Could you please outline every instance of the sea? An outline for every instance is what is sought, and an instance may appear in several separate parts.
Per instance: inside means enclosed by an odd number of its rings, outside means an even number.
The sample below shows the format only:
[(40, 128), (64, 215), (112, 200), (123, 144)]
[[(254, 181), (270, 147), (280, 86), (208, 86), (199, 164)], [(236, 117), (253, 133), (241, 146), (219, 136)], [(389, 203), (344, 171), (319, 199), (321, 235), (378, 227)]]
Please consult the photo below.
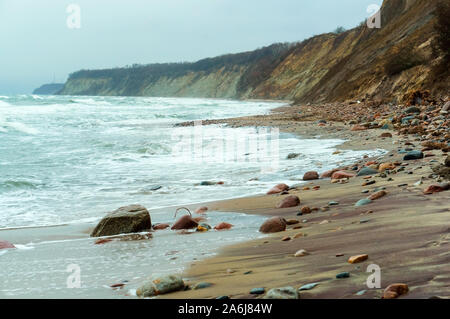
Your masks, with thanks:
[[(214, 255), (224, 246), (261, 237), (258, 228), (264, 217), (233, 212), (209, 212), (207, 222), (213, 225), (223, 221), (236, 225), (229, 231), (200, 233), (191, 235), (180, 235), (168, 230), (155, 232), (152, 240), (141, 242), (117, 242), (97, 246), (89, 236), (73, 236), (74, 229), (95, 225), (107, 212), (129, 204), (140, 204), (149, 209), (153, 223), (174, 221), (174, 208), (197, 203), (263, 194), (276, 183), (299, 184), (304, 173), (311, 170), (323, 171), (359, 159), (364, 155), (381, 155), (384, 150), (342, 151), (338, 156), (332, 155), (344, 140), (305, 138), (281, 132), (274, 128), (260, 127), (235, 128), (225, 125), (202, 125), (205, 120), (267, 114), (284, 103), (274, 102), (187, 98), (59, 96), (16, 95), (0, 97), (0, 239), (12, 241), (18, 249), (0, 250), (0, 298), (134, 298), (134, 291), (145, 278), (170, 273), (180, 273), (191, 264)], [(109, 285), (124, 282), (125, 288), (113, 291)], [(176, 125), (187, 121), (193, 121), (193, 126)]]

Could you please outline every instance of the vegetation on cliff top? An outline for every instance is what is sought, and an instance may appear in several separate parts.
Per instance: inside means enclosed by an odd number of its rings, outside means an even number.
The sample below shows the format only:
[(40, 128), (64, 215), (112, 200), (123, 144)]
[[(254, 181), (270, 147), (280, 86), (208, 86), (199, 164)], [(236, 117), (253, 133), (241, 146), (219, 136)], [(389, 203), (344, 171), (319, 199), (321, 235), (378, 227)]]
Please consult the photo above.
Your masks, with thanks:
[[(448, 70), (449, 42), (449, 2), (442, 0), (436, 10), (437, 1), (417, 0), (385, 0), (381, 9), (382, 29), (370, 29), (364, 23), (351, 30), (337, 29), (333, 32), (316, 36), (298, 43), (279, 43), (252, 51), (204, 59), (193, 63), (174, 63), (135, 65), (130, 67), (99, 70), (82, 70), (71, 74), (61, 94), (124, 95), (181, 96), (288, 99), (298, 102), (336, 101), (368, 98), (390, 100), (399, 99), (410, 90), (424, 89), (446, 91), (446, 86), (438, 88), (431, 69), (442, 59), (441, 70)], [(445, 75), (441, 82), (445, 82)]]

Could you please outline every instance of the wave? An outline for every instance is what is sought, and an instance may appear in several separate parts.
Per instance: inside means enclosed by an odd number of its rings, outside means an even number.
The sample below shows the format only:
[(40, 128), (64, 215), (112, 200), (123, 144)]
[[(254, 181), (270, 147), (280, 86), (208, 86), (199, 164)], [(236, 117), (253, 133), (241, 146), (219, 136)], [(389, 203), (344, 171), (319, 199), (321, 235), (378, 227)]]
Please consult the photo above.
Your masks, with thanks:
[(35, 135), (40, 133), (37, 129), (30, 127), (22, 123), (18, 122), (12, 122), (6, 121), (1, 118), (0, 119), (0, 132), (5, 132), (9, 131), (5, 128), (9, 128), (26, 134), (33, 135)]
[(39, 186), (38, 185), (32, 182), (21, 180), (7, 180), (1, 183), (0, 184), (0, 189), (35, 189)]

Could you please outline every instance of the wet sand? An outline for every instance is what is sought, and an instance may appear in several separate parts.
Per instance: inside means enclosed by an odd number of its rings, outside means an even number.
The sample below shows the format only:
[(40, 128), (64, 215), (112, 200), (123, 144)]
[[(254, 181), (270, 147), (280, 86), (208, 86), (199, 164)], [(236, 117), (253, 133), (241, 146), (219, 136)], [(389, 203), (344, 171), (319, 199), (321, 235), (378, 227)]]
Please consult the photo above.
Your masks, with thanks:
[[(360, 177), (351, 178), (346, 184), (333, 184), (330, 179), (312, 181), (305, 184), (310, 190), (297, 189), (289, 191), (289, 195), (297, 195), (301, 201), (300, 207), (281, 209), (274, 208), (286, 195), (259, 196), (212, 203), (208, 205), (211, 211), (225, 210), (272, 216), (281, 216), (287, 219), (297, 219), (299, 224), (289, 226), (286, 231), (273, 234), (266, 238), (234, 245), (222, 250), (218, 256), (194, 264), (185, 274), (190, 283), (207, 282), (214, 284), (210, 288), (173, 293), (162, 297), (167, 298), (214, 298), (225, 295), (231, 298), (262, 298), (248, 293), (252, 288), (265, 287), (266, 291), (272, 288), (290, 286), (297, 288), (308, 283), (320, 283), (314, 289), (300, 292), (300, 298), (380, 298), (384, 288), (393, 283), (407, 283), (411, 292), (401, 298), (450, 297), (450, 204), (450, 191), (425, 196), (422, 191), (437, 180), (430, 177), (434, 159), (442, 163), (446, 155), (440, 150), (428, 151), (435, 156), (406, 162), (397, 151), (406, 147), (412, 142), (420, 149), (420, 144), (411, 136), (400, 136), (394, 131), (375, 129), (360, 131), (350, 131), (351, 125), (330, 122), (320, 128), (316, 122), (293, 119), (302, 107), (293, 107), (280, 114), (219, 121), (209, 121), (205, 124), (226, 124), (232, 126), (277, 126), (283, 131), (297, 134), (303, 137), (343, 138), (349, 140), (340, 148), (353, 150), (380, 148), (389, 151), (386, 155), (376, 159), (362, 159), (360, 163), (375, 160), (379, 163), (398, 161), (407, 164), (405, 171), (389, 175), (385, 178), (374, 176), (375, 185), (361, 186), (367, 179)], [(377, 264), (381, 269), (381, 289), (369, 289), (365, 283), (370, 273), (366, 272), (369, 264)], [(356, 202), (371, 195), (376, 188), (385, 187), (387, 195), (365, 206), (355, 207)], [(301, 206), (323, 208), (331, 201), (338, 201), (339, 205), (329, 207), (328, 211), (320, 210), (307, 215), (297, 216)], [(369, 254), (368, 260), (358, 264), (348, 264), (348, 257), (360, 254)], [(299, 249), (306, 249), (310, 254), (303, 257), (293, 257)], [(350, 271), (350, 279), (336, 279), (336, 274)], [(380, 138), (381, 133), (392, 132), (393, 138)], [(291, 236), (291, 241), (281, 241), (284, 236)], [(320, 186), (320, 190), (311, 190), (315, 185)], [(369, 190), (370, 194), (363, 194), (362, 190)], [(415, 184), (422, 179), (424, 184)]]

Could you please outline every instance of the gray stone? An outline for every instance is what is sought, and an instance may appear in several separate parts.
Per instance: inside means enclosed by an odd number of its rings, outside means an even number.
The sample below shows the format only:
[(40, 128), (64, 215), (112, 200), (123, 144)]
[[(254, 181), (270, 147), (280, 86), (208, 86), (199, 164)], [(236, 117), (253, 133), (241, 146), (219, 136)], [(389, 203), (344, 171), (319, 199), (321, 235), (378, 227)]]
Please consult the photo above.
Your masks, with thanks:
[(137, 296), (142, 297), (151, 297), (172, 292), (183, 290), (185, 286), (184, 282), (180, 276), (176, 275), (167, 275), (153, 280), (149, 280), (139, 287), (136, 292)]
[(414, 160), (423, 159), (424, 157), (424, 156), (423, 152), (419, 151), (410, 151), (404, 156), (403, 160)]
[(131, 206), (126, 206), (109, 213), (102, 219), (91, 233), (91, 237), (96, 237), (109, 236), (128, 233), (136, 233), (148, 230), (152, 227), (150, 215), (146, 208), (140, 205), (129, 205)]
[(304, 285), (299, 288), (299, 291), (308, 290), (310, 290), (314, 288), (318, 285), (320, 284), (318, 283), (312, 283)]
[(207, 288), (212, 286), (213, 285), (212, 283), (204, 282), (200, 282), (195, 285), (193, 289), (195, 290)]
[(378, 171), (372, 168), (368, 167), (366, 167), (362, 168), (358, 173), (357, 176), (366, 176), (378, 174)]
[(250, 294), (261, 295), (259, 294), (264, 294), (265, 292), (265, 288), (253, 288), (250, 292)]
[(366, 199), (362, 199), (358, 201), (355, 205), (357, 207), (364, 206), (369, 204), (372, 203), (372, 200), (365, 198)]

